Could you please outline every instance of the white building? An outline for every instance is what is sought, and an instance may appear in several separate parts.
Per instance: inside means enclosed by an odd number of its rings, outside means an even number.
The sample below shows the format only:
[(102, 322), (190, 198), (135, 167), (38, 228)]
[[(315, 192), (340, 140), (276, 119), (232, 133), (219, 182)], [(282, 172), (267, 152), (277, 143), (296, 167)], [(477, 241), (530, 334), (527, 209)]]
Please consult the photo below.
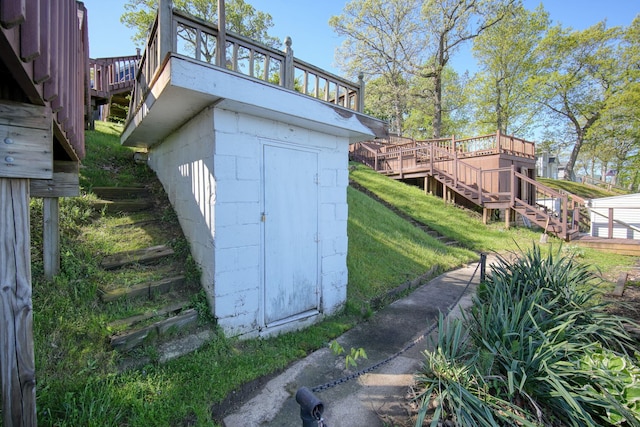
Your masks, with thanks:
[(595, 237), (609, 237), (609, 230), (611, 226), (612, 238), (631, 239), (640, 240), (640, 193), (594, 199), (590, 200), (589, 205), (590, 209), (591, 229), (590, 234)]
[[(197, 52), (176, 53), (175, 32), (166, 37), (166, 29), (194, 27), (194, 34), (214, 34), (214, 29), (171, 10), (170, 3), (162, 1), (160, 12), (158, 36), (151, 33), (149, 46), (167, 39), (167, 45), (159, 47), (155, 70), (140, 75), (133, 96), (133, 106), (122, 136), (123, 145), (149, 148), (148, 163), (160, 179), (177, 214), (195, 259), (202, 272), (201, 282), (219, 325), (230, 336), (254, 337), (304, 327), (341, 308), (347, 296), (347, 225), (348, 147), (350, 143), (386, 135), (386, 126), (381, 122), (338, 104), (357, 90), (348, 91), (330, 104), (273, 83), (273, 75), (262, 80), (240, 74), (241, 70), (233, 71), (204, 62)], [(248, 58), (264, 58), (268, 52), (269, 60), (248, 68), (270, 71), (264, 64), (280, 64), (278, 79), (286, 81), (285, 66), (294, 59), (233, 35), (238, 51), (255, 49)], [(320, 71), (304, 80), (316, 80), (316, 97)], [(303, 63), (304, 71), (312, 67)]]

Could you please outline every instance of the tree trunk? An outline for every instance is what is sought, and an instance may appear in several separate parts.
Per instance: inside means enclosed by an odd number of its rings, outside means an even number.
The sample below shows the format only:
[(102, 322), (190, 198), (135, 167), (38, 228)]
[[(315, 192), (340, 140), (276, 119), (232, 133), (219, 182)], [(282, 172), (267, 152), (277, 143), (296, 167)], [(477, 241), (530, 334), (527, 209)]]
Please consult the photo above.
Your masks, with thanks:
[(35, 368), (33, 342), (33, 318), (30, 250), (29, 203), (29, 179), (20, 179), (0, 178), (0, 343), (0, 364), (2, 388), (2, 411), (5, 426), (37, 426), (35, 391)]
[(583, 135), (581, 131), (578, 135), (565, 169), (565, 173), (564, 178), (566, 180), (574, 180), (575, 176), (574, 167), (580, 150), (583, 143)]
[(434, 79), (434, 115), (432, 124), (433, 128), (433, 138), (437, 139), (441, 137), (442, 125), (442, 67), (437, 67)]

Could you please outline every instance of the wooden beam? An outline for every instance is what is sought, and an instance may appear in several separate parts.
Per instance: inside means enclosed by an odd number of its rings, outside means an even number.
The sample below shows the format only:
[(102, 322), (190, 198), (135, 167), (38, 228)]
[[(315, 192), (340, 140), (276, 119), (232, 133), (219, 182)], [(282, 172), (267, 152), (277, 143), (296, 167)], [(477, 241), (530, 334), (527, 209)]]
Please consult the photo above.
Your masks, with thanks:
[(30, 189), (31, 197), (41, 197), (45, 198), (54, 197), (75, 197), (79, 196), (79, 166), (78, 162), (70, 161), (54, 161), (53, 166), (53, 175), (52, 179), (32, 179), (30, 183)]
[(35, 369), (33, 335), (33, 318), (30, 247), (29, 206), (29, 184), (27, 179), (14, 179), (0, 178), (0, 255), (0, 366), (2, 389), (2, 405), (3, 421), (5, 426), (37, 426), (35, 391)]
[(51, 179), (53, 174), (53, 152), (52, 119), (51, 110), (47, 107), (4, 101), (0, 101), (0, 177), (7, 178), (32, 178)]

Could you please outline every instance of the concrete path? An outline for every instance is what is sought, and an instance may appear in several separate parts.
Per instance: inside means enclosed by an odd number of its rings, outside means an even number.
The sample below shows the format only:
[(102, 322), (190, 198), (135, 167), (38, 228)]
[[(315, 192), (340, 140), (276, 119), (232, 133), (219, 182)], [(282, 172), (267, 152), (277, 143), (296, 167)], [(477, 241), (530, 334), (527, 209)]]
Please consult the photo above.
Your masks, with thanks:
[(407, 394), (415, 372), (419, 369), (423, 359), (421, 354), (428, 346), (430, 338), (420, 339), (436, 322), (440, 312), (446, 313), (454, 306), (448, 316), (459, 316), (460, 310), (470, 306), (480, 275), (478, 264), (474, 264), (440, 275), (402, 299), (396, 301), (375, 314), (372, 318), (347, 332), (337, 340), (347, 352), (352, 348), (364, 348), (369, 359), (358, 361), (358, 367), (350, 371), (345, 370), (344, 355), (336, 356), (328, 348), (324, 348), (293, 364), (281, 374), (271, 380), (257, 395), (224, 419), (225, 427), (269, 426), (286, 427), (298, 427), (302, 425), (299, 406), (295, 400), (296, 391), (303, 386), (311, 389), (339, 379), (384, 361), (418, 340), (417, 344), (387, 363), (366, 374), (324, 390), (313, 393), (324, 403), (324, 420), (328, 427), (381, 427), (387, 425), (407, 425), (411, 411)]

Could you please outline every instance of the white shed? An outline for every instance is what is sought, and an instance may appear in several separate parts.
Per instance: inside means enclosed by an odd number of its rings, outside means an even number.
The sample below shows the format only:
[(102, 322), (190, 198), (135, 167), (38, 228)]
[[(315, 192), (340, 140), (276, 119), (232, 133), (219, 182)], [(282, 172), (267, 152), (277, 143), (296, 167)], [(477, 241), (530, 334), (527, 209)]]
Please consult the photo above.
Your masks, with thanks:
[[(385, 123), (353, 110), (353, 94), (358, 94), (356, 106), (361, 105), (362, 93), (342, 80), (287, 55), (229, 33), (216, 43), (227, 45), (226, 67), (211, 64), (201, 51), (218, 29), (171, 8), (171, 2), (162, 0), (157, 30), (152, 34), (137, 77), (131, 109), (121, 140), (124, 145), (148, 148), (148, 162), (162, 183), (177, 214), (195, 260), (201, 269), (201, 282), (219, 325), (228, 336), (256, 337), (305, 327), (340, 309), (347, 300), (347, 224), (348, 148), (350, 143), (386, 135)], [(183, 47), (175, 31), (198, 35), (197, 49)], [(315, 96), (324, 96), (322, 101), (305, 94), (313, 83)], [(294, 77), (305, 84), (294, 89)], [(243, 71), (251, 73), (260, 72), (260, 76), (242, 75)]]
[(610, 238), (631, 239), (640, 240), (640, 193), (594, 199), (589, 201), (591, 225), (591, 236), (598, 237)]

